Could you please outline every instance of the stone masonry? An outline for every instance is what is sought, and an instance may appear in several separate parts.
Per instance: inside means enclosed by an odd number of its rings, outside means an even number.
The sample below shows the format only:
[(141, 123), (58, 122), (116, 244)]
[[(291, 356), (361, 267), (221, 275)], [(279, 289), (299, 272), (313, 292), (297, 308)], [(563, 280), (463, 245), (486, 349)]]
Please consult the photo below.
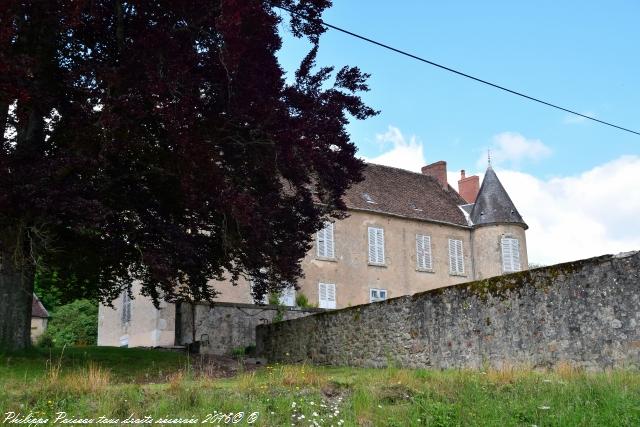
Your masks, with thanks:
[[(256, 343), (256, 326), (274, 321), (279, 317), (284, 320), (294, 319), (316, 313), (323, 313), (325, 309), (311, 308), (302, 308), (273, 305), (260, 306), (251, 304), (229, 303), (215, 303), (214, 305), (202, 304), (195, 304), (195, 340), (201, 342), (200, 353), (208, 354), (225, 355), (231, 354), (235, 349), (243, 349)], [(193, 307), (189, 304), (180, 304), (176, 310), (176, 344), (185, 345), (193, 342)]]
[(547, 267), (419, 293), (372, 304), (362, 305), (257, 327), (257, 352), (272, 361), (377, 367), (393, 364), (405, 367), (471, 368), (511, 366), (548, 367), (563, 361), (587, 369), (631, 367), (640, 368), (640, 251), (613, 256), (609, 255)]

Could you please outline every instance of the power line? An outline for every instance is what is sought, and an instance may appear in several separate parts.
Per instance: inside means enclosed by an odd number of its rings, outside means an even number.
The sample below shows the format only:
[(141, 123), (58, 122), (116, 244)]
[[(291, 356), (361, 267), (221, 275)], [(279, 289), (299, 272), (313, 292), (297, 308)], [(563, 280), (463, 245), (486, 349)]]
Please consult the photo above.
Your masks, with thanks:
[(342, 28), (328, 23), (321, 19), (317, 18), (312, 18), (283, 6), (274, 4), (274, 6), (291, 14), (310, 22), (319, 23), (327, 27), (362, 40), (386, 49), (450, 72), (475, 81), (529, 100), (593, 121), (634, 134), (640, 135), (640, 132), (636, 131), (599, 119), (579, 113), (575, 111), (525, 94), (468, 74), (418, 56), (405, 51), (377, 41)]

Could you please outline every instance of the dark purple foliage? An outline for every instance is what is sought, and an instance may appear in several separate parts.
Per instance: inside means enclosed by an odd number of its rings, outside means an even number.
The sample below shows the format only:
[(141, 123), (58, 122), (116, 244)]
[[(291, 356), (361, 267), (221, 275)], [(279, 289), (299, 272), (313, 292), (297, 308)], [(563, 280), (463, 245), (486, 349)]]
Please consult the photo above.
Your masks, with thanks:
[[(110, 301), (136, 279), (142, 280), (144, 292), (154, 298), (211, 300), (217, 292), (206, 284), (211, 279), (253, 277), (259, 285), (258, 293), (294, 280), (301, 274), (300, 261), (324, 218), (344, 215), (343, 192), (360, 177), (362, 162), (354, 156), (356, 150), (345, 129), (349, 115), (361, 120), (376, 114), (354, 93), (367, 90), (366, 76), (356, 68), (313, 70), (321, 25), (296, 18), (290, 21), (290, 31), (317, 44), (297, 71), (295, 84), (287, 85), (275, 54), (282, 44), (277, 32), (280, 20), (269, 1), (252, 0), (184, 1), (4, 1), (0, 10), (0, 129), (8, 129), (0, 147), (0, 249), (22, 268), (29, 269), (37, 263), (54, 268), (61, 279), (89, 290), (104, 301)], [(282, 0), (283, 5), (316, 18), (331, 4), (328, 0)]]

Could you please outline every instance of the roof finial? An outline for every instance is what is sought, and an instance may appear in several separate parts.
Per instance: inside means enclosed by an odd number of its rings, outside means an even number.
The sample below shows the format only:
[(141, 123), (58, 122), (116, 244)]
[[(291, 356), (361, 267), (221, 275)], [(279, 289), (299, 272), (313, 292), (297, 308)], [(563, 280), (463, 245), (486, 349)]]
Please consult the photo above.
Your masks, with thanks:
[(488, 151), (488, 166), (491, 167), (491, 153), (489, 148)]

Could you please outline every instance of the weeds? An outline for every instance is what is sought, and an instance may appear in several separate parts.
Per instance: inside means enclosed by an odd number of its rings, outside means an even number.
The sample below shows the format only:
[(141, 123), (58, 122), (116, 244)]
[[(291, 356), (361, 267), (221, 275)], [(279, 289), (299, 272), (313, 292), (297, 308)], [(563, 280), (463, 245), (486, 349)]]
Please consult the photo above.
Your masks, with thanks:
[[(260, 416), (254, 425), (263, 426), (292, 425), (376, 426), (521, 425), (555, 426), (576, 425), (640, 425), (640, 373), (631, 370), (599, 373), (587, 373), (566, 362), (546, 371), (535, 371), (523, 366), (506, 366), (481, 370), (409, 370), (391, 366), (383, 369), (334, 368), (305, 365), (272, 365), (256, 371), (238, 373), (235, 377), (223, 379), (196, 374), (182, 356), (122, 349), (88, 349), (80, 353), (72, 347), (62, 352), (28, 358), (14, 356), (0, 364), (0, 405), (5, 411), (42, 413), (50, 415), (62, 410), (77, 417), (89, 417), (97, 414), (123, 419), (133, 414), (155, 418), (173, 416), (204, 418), (209, 413), (259, 412)], [(151, 382), (148, 378), (158, 378), (158, 382)], [(148, 358), (141, 364), (139, 358)]]

